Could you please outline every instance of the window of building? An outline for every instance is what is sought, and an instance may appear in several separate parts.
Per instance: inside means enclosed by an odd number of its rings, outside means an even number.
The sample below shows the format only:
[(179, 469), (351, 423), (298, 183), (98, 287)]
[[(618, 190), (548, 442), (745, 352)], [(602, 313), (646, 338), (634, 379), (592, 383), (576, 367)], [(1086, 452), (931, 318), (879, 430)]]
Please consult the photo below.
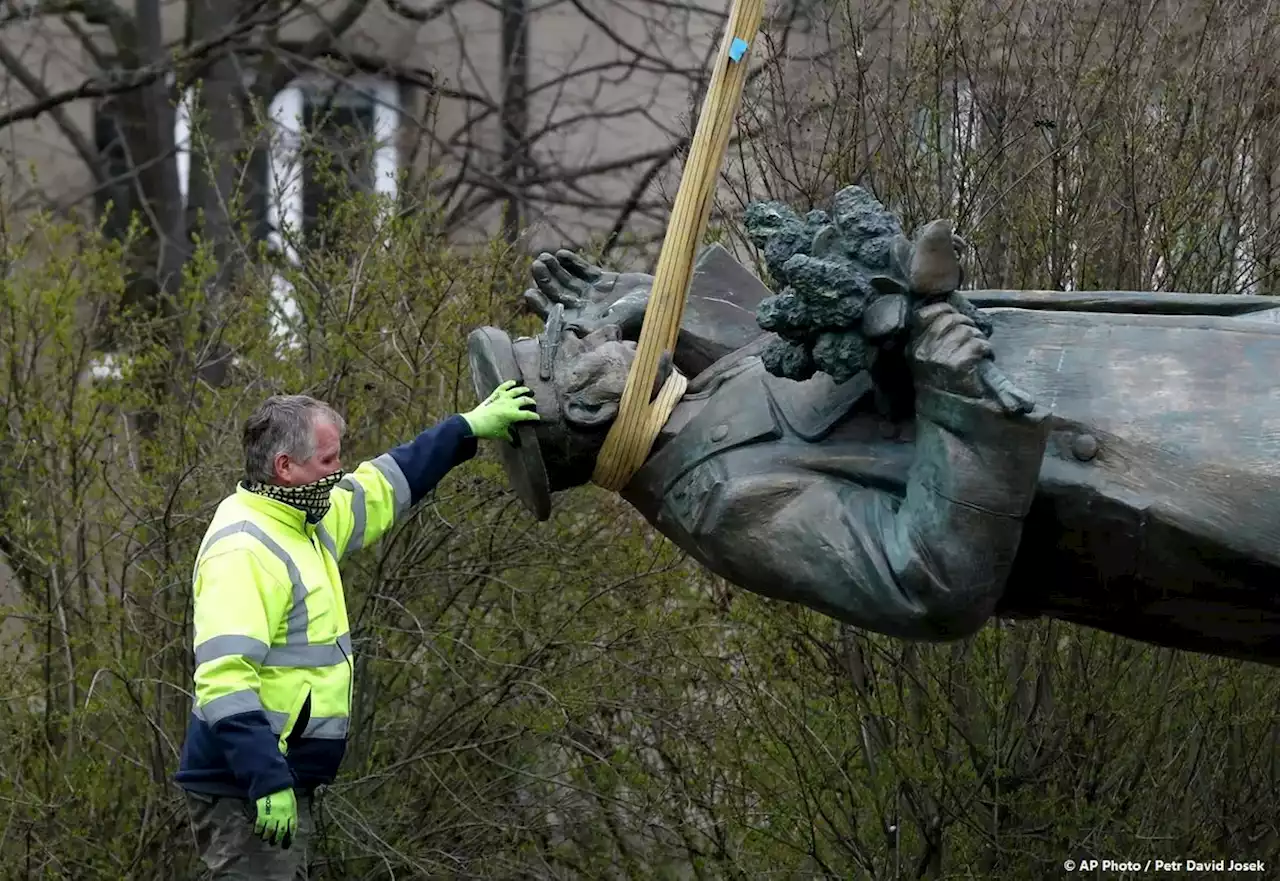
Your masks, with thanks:
[[(402, 102), (398, 83), (372, 77), (361, 77), (340, 82), (299, 82), (279, 92), (269, 109), (274, 129), (267, 171), (267, 223), (269, 245), (293, 264), (297, 262), (299, 245), (316, 248), (323, 247), (324, 219), (333, 200), (341, 198), (339, 179), (357, 191), (377, 193), (395, 199), (398, 189), (399, 157), (397, 142)], [(287, 280), (276, 277), (277, 332), (285, 333), (297, 318), (296, 304)]]
[(104, 230), (109, 237), (121, 238), (127, 233), (130, 215), (137, 201), (129, 180), (130, 161), (115, 103), (108, 101), (97, 109), (94, 119), (94, 132), (95, 144), (108, 182), (95, 193), (95, 213), (100, 219), (106, 214)]
[(401, 104), (398, 85), (371, 77), (334, 84), (299, 83), (281, 91), (274, 100), (270, 111), (275, 128), (268, 170), (268, 225), (276, 236), (289, 229), (295, 243), (317, 244), (328, 206), (339, 196), (338, 179), (357, 191), (382, 193), (393, 198), (397, 195), (398, 153), (396, 145)]
[[(400, 162), (397, 144), (402, 101), (400, 83), (376, 77), (360, 76), (338, 81), (323, 79), (297, 81), (277, 94), (268, 110), (272, 124), (269, 149), (256, 155), (243, 199), (252, 219), (251, 235), (296, 265), (300, 247), (323, 248), (325, 220), (333, 200), (341, 198), (346, 187), (396, 198)], [(98, 105), (94, 121), (96, 145), (107, 166), (110, 183), (98, 192), (95, 203), (99, 218), (107, 211), (106, 234), (122, 238), (127, 233), (130, 215), (139, 205), (117, 106), (109, 100)], [(178, 185), (184, 204), (188, 198), (191, 163), (192, 90), (188, 88), (176, 107), (174, 131)], [(291, 337), (299, 315), (292, 290), (285, 278), (274, 278), (275, 327), (278, 333)]]
[[(399, 165), (396, 143), (401, 103), (399, 84), (374, 77), (363, 77), (338, 83), (299, 83), (283, 89), (274, 99), (269, 112), (275, 129), (270, 150), (260, 157), (262, 186), (249, 188), (249, 209), (266, 217), (265, 229), (277, 234), (288, 225), (306, 241), (317, 235), (328, 204), (341, 195), (335, 179), (344, 178), (355, 190), (396, 196)], [(110, 207), (109, 229), (125, 234), (129, 215), (138, 202), (130, 176), (131, 165), (116, 102), (108, 99), (100, 103), (94, 117), (95, 144), (105, 162), (111, 183), (96, 194), (99, 216)], [(176, 107), (174, 128), (175, 158), (179, 189), (185, 203), (190, 179), (190, 156), (192, 89), (188, 88)]]
[[(96, 104), (92, 121), (94, 145), (98, 153), (106, 181), (94, 194), (94, 215), (102, 221), (104, 235), (118, 240), (127, 237), (133, 213), (141, 210), (142, 205), (133, 171), (135, 163), (130, 153), (125, 135), (125, 120), (119, 99), (107, 98)], [(120, 379), (122, 375), (119, 356), (111, 351), (89, 361), (89, 375), (96, 380)], [(180, 189), (185, 201), (186, 196), (187, 168), (184, 162), (187, 133), (187, 115), (180, 109), (174, 131), (175, 144), (180, 145), (177, 157)]]
[[(135, 164), (128, 147), (124, 129), (126, 122), (118, 99), (108, 98), (100, 101), (94, 109), (93, 124), (94, 141), (108, 182), (94, 193), (95, 215), (100, 218), (106, 213), (104, 232), (108, 237), (123, 238), (127, 233), (132, 213), (142, 207), (132, 171)], [(190, 168), (190, 128), (192, 89), (188, 88), (175, 109), (174, 132), (175, 158), (179, 189), (184, 205), (187, 199)], [(174, 79), (171, 73), (168, 78), (171, 85)]]

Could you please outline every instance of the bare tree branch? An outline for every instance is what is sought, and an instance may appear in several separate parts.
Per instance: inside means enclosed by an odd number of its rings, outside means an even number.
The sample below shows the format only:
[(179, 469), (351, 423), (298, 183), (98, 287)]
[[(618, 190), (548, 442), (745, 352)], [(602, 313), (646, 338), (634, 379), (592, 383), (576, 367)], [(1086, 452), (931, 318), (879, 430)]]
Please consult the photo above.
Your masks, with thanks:
[[(672, 73), (679, 73), (669, 62), (654, 56), (643, 48), (623, 39), (618, 30), (611, 26), (598, 15), (587, 8), (584, 0), (568, 0), (577, 11), (613, 43), (629, 52), (637, 60), (643, 60), (656, 67), (664, 69)], [(721, 19), (725, 14), (721, 13)]]
[(605, 238), (601, 253), (601, 259), (606, 259), (616, 245), (620, 237), (627, 227), (633, 215), (639, 210), (645, 193), (659, 174), (679, 153), (684, 147), (683, 141), (673, 144), (666, 156), (656, 157), (642, 175), (638, 178)]
[(32, 73), (28, 67), (0, 41), (0, 66), (7, 70), (37, 102), (49, 103), (49, 111), (55, 123), (84, 163), (87, 169), (99, 185), (104, 184), (106, 176), (97, 151), (67, 114), (63, 105), (54, 102), (43, 82)]
[[(358, 20), (369, 4), (369, 0), (349, 0), (342, 10), (330, 21), (326, 22), (316, 13), (317, 17), (322, 19), (322, 24), (318, 32), (299, 48), (293, 50), (293, 54), (305, 59), (311, 59), (327, 53), (335, 44)], [(270, 101), (273, 96), (287, 85), (294, 74), (268, 53), (267, 59), (255, 82), (252, 92), (259, 100)]]
[(83, 50), (99, 69), (106, 69), (110, 64), (110, 60), (107, 55), (103, 53), (93, 39), (72, 16), (62, 16), (61, 22), (77, 39)]
[[(67, 103), (80, 99), (110, 97), (123, 94), (154, 83), (172, 72), (177, 72), (192, 64), (200, 62), (213, 52), (233, 43), (255, 28), (275, 20), (280, 13), (271, 12), (260, 18), (254, 17), (232, 23), (222, 33), (197, 42), (171, 60), (151, 63), (138, 68), (117, 73), (104, 73), (77, 86), (49, 93), (25, 106), (0, 114), (0, 130), (19, 121), (34, 119)], [(259, 3), (256, 8), (260, 9), (269, 4)]]
[(3, 6), (5, 13), (0, 19), (0, 26), (10, 22), (27, 21), (37, 17), (60, 15), (81, 15), (89, 24), (108, 25), (130, 24), (131, 20), (130, 16), (112, 0), (39, 0), (35, 4), (17, 2), (17, 0), (4, 0)]
[[(418, 10), (411, 7), (402, 0), (385, 0), (387, 7), (397, 15), (420, 24), (429, 23), (447, 14), (466, 0), (441, 0), (426, 10)], [(485, 5), (496, 8), (496, 4), (485, 1)]]
[(116, 47), (123, 53), (131, 52), (136, 42), (135, 20), (112, 0), (41, 0), (33, 6), (13, 0), (5, 0), (4, 5), (7, 14), (0, 19), (0, 27), (11, 24), (48, 16), (60, 16), (66, 18), (79, 15), (88, 24), (106, 26)]

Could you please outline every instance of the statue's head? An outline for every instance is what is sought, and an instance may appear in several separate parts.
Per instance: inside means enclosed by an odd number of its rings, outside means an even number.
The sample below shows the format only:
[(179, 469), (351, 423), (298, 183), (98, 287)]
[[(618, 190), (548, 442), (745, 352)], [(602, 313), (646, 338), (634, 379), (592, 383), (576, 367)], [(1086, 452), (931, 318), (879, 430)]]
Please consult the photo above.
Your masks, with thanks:
[[(550, 494), (589, 483), (599, 451), (616, 416), (636, 349), (635, 343), (621, 339), (619, 327), (608, 324), (581, 338), (564, 327), (556, 310), (539, 336), (513, 339), (494, 326), (480, 327), (469, 335), (470, 370), (476, 394), (483, 399), (500, 383), (512, 379), (532, 390), (540, 420), (513, 427), (514, 443), (498, 442), (497, 448), (509, 481), (523, 503), (540, 521), (550, 517)], [(672, 369), (670, 358), (662, 358), (651, 395), (656, 395)]]

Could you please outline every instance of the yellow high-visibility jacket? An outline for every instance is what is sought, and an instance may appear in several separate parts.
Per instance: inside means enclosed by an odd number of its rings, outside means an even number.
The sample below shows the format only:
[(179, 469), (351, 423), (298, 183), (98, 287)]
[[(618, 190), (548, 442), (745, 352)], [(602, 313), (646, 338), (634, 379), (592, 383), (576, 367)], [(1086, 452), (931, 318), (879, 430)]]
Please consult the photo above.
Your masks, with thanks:
[(255, 799), (291, 787), (306, 791), (333, 781), (344, 755), (352, 704), (353, 651), (339, 562), (349, 554), (373, 544), (392, 528), (450, 469), (475, 455), (476, 442), (464, 418), (455, 415), (402, 446), (360, 465), (333, 488), (329, 513), (317, 524), (309, 524), (303, 510), (240, 488), (220, 504), (201, 544), (193, 572), (195, 701), (176, 781), (189, 790)]

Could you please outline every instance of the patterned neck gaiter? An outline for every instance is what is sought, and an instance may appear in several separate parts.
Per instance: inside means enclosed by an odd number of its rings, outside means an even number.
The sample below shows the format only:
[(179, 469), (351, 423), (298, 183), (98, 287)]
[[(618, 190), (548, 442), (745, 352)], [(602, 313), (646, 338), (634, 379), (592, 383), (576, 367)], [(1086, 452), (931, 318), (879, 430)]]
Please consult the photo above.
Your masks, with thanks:
[(330, 492), (346, 473), (340, 470), (317, 481), (305, 485), (290, 487), (247, 481), (242, 482), (242, 486), (248, 491), (289, 505), (305, 512), (310, 523), (319, 523), (330, 510)]

